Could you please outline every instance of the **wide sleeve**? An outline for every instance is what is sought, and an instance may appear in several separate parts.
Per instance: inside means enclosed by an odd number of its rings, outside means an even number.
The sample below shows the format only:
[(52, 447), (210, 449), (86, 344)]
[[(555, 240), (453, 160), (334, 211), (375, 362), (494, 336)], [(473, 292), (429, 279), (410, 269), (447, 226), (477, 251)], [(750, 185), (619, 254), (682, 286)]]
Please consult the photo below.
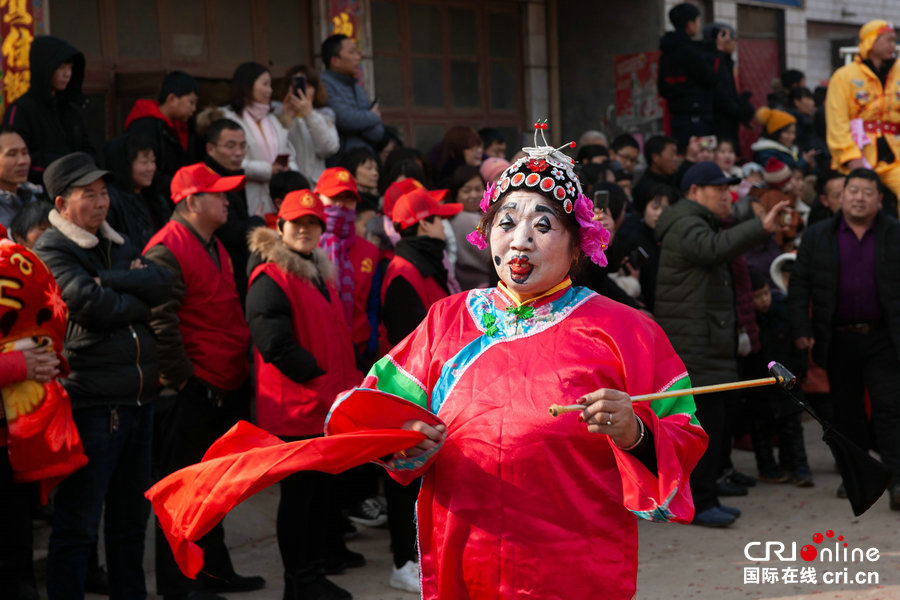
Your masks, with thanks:
[[(695, 406), (692, 394), (667, 399), (634, 402), (633, 408), (636, 415), (643, 422), (651, 437), (656, 456), (657, 469), (654, 475), (634, 453), (620, 449), (610, 439), (609, 444), (613, 452), (621, 477), (624, 506), (638, 517), (652, 521), (690, 523), (694, 515), (694, 507), (689, 483), (690, 475), (706, 448), (708, 439), (695, 416)], [(691, 386), (686, 369), (663, 332), (650, 318), (637, 314), (629, 327), (631, 335), (616, 335), (616, 342), (625, 380), (625, 391), (633, 396), (651, 393), (686, 389)]]
[(844, 73), (844, 69), (840, 69), (833, 76), (827, 90), (825, 105), (827, 127), (826, 132), (827, 144), (833, 157), (834, 164), (843, 165), (853, 160), (862, 158), (862, 152), (853, 139), (850, 129), (850, 119), (852, 87)]
[[(377, 390), (393, 394), (433, 413), (430, 403), (432, 383), (439, 377), (441, 365), (432, 360), (432, 350), (436, 341), (440, 339), (440, 327), (443, 303), (439, 302), (432, 306), (423, 322), (385, 356), (373, 365), (360, 387)], [(384, 466), (392, 478), (403, 485), (408, 484), (428, 470), (442, 447), (441, 443), (425, 453), (413, 458), (406, 457), (396, 454), (384, 462)]]

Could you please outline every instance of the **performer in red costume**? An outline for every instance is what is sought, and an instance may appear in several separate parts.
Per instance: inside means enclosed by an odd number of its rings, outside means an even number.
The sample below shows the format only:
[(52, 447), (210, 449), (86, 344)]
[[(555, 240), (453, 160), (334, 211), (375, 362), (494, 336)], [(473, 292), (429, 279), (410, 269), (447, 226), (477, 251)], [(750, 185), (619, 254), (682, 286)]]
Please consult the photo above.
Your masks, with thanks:
[[(642, 313), (572, 285), (568, 273), (582, 251), (602, 266), (609, 235), (596, 220), (567, 156), (550, 147), (525, 148), (528, 155), (510, 166), (484, 195), (482, 225), (468, 238), (477, 245), (489, 245), (501, 282), (497, 288), (473, 290), (435, 302), (423, 323), (372, 368), (362, 386), (393, 393), (431, 411), (441, 423), (410, 420), (403, 426), (428, 436), (416, 446), (395, 454), (387, 466), (393, 478), (402, 483), (424, 474), (417, 510), (423, 598), (586, 598), (629, 599), (635, 594), (638, 541), (636, 518), (687, 523), (694, 517), (688, 475), (706, 447), (706, 436), (695, 418), (692, 396), (633, 404), (629, 396), (690, 387), (686, 370), (661, 329)], [(555, 419), (548, 415), (548, 405), (558, 402), (583, 402), (585, 411)], [(329, 418), (343, 413), (339, 398)]]
[[(546, 599), (631, 599), (635, 593), (637, 562), (637, 518), (688, 523), (694, 518), (688, 476), (706, 447), (707, 436), (696, 421), (692, 396), (632, 403), (631, 396), (691, 387), (686, 370), (661, 329), (643, 314), (570, 283), (569, 271), (581, 252), (603, 266), (609, 235), (597, 221), (566, 156), (551, 147), (525, 148), (527, 156), (510, 166), (482, 198), (483, 220), (468, 240), (490, 250), (502, 283), (495, 289), (476, 289), (434, 302), (422, 324), (372, 367), (362, 387), (336, 400), (326, 421), (326, 437), (285, 444), (246, 423), (239, 424), (210, 449), (202, 461), (164, 479), (147, 492), (183, 571), (193, 577), (203, 564), (195, 542), (236, 503), (300, 468), (336, 472), (384, 455), (389, 444), (398, 449), (384, 466), (402, 484), (424, 475), (417, 509), (423, 599), (491, 599), (526, 597)], [(583, 412), (554, 418), (547, 413), (551, 403), (584, 403)], [(416, 446), (402, 440), (406, 433), (422, 435)]]

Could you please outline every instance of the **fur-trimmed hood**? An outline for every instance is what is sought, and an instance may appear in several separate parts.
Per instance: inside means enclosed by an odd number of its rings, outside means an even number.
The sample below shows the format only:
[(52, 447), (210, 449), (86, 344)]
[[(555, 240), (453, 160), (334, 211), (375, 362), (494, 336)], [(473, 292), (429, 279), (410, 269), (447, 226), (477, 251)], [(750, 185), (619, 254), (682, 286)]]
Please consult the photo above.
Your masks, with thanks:
[(335, 276), (335, 268), (323, 250), (316, 248), (313, 253), (313, 260), (306, 260), (285, 245), (278, 232), (265, 227), (257, 227), (250, 232), (248, 236), (249, 248), (252, 253), (258, 256), (261, 262), (273, 262), (287, 272), (312, 282), (318, 274), (326, 281), (333, 281)]
[(125, 241), (121, 234), (116, 231), (104, 220), (99, 230), (97, 236), (91, 233), (66, 219), (54, 208), (49, 212), (49, 220), (50, 224), (66, 237), (83, 249), (91, 249), (98, 245), (100, 240), (98, 236), (104, 237), (117, 245), (123, 245)]

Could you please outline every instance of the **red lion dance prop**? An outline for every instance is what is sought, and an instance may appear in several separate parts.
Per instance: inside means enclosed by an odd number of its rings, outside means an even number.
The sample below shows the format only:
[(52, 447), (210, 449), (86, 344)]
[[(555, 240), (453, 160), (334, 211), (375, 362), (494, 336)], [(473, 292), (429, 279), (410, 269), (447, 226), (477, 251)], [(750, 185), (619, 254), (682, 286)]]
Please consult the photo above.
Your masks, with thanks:
[[(0, 446), (6, 445), (15, 480), (19, 482), (39, 482), (41, 503), (46, 503), (49, 492), (64, 478), (87, 463), (80, 437), (73, 421), (70, 400), (65, 390), (57, 380), (46, 383), (27, 380), (4, 386), (1, 390), (0, 418), (5, 416), (6, 428), (0, 420)], [(7, 240), (0, 240), (0, 354), (40, 347), (57, 353), (61, 361), (60, 370), (62, 377), (68, 373), (68, 366), (61, 354), (67, 325), (68, 311), (59, 288), (47, 267), (27, 248)]]

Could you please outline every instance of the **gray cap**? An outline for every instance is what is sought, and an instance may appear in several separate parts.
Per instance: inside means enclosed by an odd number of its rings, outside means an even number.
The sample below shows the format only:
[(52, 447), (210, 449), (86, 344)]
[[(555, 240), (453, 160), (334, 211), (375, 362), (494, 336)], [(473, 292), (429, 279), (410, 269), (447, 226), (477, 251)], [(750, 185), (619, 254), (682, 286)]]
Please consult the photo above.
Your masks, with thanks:
[(108, 181), (111, 177), (111, 172), (99, 169), (90, 155), (82, 152), (76, 152), (64, 156), (52, 162), (46, 169), (42, 177), (45, 188), (51, 201), (72, 187), (85, 186), (101, 178)]

